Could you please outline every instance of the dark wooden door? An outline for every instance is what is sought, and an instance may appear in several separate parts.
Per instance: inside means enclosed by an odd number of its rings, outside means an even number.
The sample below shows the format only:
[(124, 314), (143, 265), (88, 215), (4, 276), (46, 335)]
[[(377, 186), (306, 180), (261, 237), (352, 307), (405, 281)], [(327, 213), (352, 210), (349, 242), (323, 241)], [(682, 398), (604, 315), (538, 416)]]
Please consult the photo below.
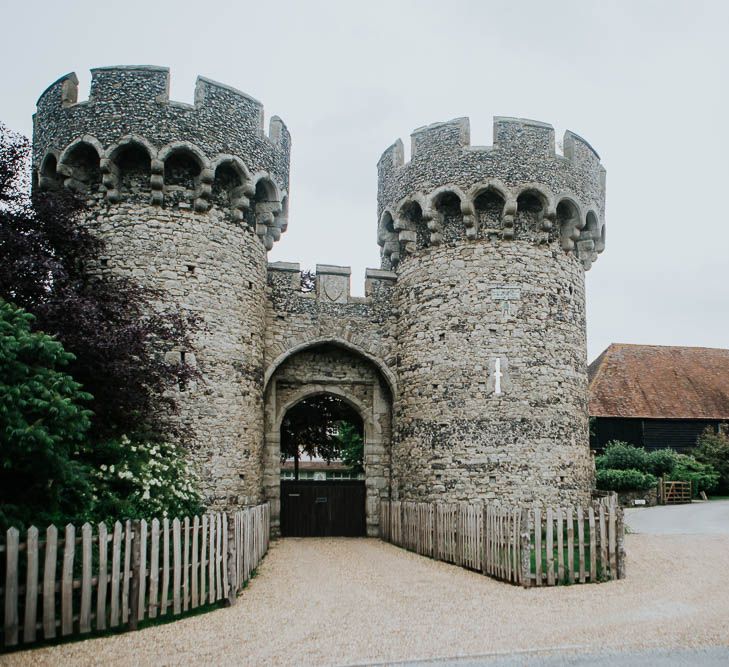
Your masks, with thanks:
[(286, 536), (366, 536), (365, 511), (365, 481), (355, 480), (338, 481), (281, 481), (281, 535)]

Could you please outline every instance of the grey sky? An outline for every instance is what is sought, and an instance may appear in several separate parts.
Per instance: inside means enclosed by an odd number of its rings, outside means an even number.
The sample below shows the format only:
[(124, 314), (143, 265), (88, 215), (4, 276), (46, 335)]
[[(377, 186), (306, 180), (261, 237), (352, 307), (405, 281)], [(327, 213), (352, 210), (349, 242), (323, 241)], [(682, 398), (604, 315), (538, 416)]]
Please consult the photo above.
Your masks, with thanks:
[(587, 275), (589, 359), (611, 342), (626, 342), (729, 347), (729, 217), (725, 198), (729, 181), (729, 2), (610, 1), (408, 2), (154, 2), (0, 2), (3, 31), (0, 56), (4, 64), (0, 119), (14, 129), (29, 134), (36, 99), (45, 87), (64, 73), (75, 69), (81, 81), (81, 98), (87, 97), (90, 67), (119, 64), (159, 64), (172, 69), (172, 99), (191, 102), (197, 73), (244, 90), (264, 103), (267, 115), (280, 114), (293, 134), (290, 228), (269, 256), (273, 260), (352, 265), (354, 294), (362, 294), (364, 267), (380, 265), (376, 237), (376, 163), (382, 151), (400, 136), (408, 147), (410, 131), (424, 124), (470, 115), (472, 144), (490, 144), (492, 115), (520, 116), (553, 123), (559, 139), (566, 128), (584, 136), (598, 151), (607, 170), (607, 249)]

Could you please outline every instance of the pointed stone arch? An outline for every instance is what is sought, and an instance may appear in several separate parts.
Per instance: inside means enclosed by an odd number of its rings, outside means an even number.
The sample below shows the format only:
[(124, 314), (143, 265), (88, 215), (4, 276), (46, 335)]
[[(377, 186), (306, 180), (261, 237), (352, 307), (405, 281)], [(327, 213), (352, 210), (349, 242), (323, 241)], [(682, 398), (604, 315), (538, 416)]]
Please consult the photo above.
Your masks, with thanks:
[(393, 396), (388, 378), (383, 374), (381, 365), (369, 355), (358, 350), (354, 346), (332, 341), (313, 341), (298, 346), (281, 355), (269, 368), (265, 376), (264, 405), (265, 437), (263, 472), (265, 498), (271, 503), (272, 532), (276, 533), (279, 529), (280, 515), (281, 424), (288, 410), (307, 398), (322, 394), (336, 396), (354, 408), (361, 417), (364, 428), (364, 456), (366, 499), (365, 515), (368, 535), (378, 535), (380, 499), (389, 497), (390, 465)]

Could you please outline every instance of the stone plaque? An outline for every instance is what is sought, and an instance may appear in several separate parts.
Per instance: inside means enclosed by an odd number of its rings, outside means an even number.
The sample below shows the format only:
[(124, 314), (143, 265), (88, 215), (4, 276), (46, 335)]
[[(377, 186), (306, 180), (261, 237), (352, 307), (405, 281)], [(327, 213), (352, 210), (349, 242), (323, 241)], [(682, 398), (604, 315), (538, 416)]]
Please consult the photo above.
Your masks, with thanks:
[(492, 299), (496, 301), (500, 301), (517, 300), (521, 298), (521, 290), (517, 287), (498, 287), (491, 290)]

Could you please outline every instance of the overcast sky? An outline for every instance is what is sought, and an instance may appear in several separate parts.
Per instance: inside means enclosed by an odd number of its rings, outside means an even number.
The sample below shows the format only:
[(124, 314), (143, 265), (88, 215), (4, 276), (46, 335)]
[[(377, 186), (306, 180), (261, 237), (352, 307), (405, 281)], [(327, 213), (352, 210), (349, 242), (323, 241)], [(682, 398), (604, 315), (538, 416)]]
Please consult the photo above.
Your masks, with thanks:
[(417, 126), (470, 115), (472, 144), (490, 144), (492, 115), (519, 116), (553, 123), (559, 139), (566, 128), (584, 136), (598, 151), (607, 170), (607, 248), (587, 275), (589, 360), (612, 342), (729, 347), (729, 2), (648, 0), (470, 2), (454, 0), (435, 2), (290, 2), (135, 2), (23, 2), (0, 0), (2, 27), (0, 121), (28, 135), (37, 96), (57, 77), (74, 69), (80, 78), (80, 99), (87, 98), (91, 67), (120, 64), (158, 64), (172, 68), (171, 98), (192, 103), (194, 80), (198, 73), (238, 88), (264, 102), (267, 117), (281, 115), (292, 133), (290, 229), (270, 254), (271, 260), (352, 265), (352, 293), (362, 294), (364, 268), (380, 266), (376, 236), (376, 163), (382, 151), (400, 136), (409, 152), (409, 134)]

